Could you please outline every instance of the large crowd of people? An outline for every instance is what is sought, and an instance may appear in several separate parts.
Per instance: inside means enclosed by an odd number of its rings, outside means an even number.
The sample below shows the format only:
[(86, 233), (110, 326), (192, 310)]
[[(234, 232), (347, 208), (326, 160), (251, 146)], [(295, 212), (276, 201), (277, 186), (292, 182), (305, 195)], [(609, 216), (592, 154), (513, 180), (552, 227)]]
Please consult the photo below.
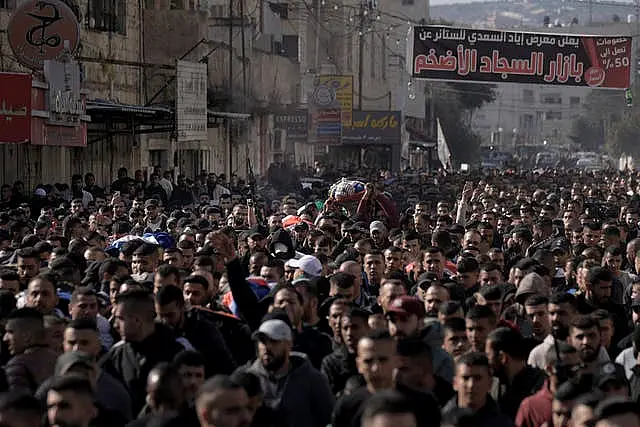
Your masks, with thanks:
[(101, 189), (92, 174), (72, 176), (71, 184), (40, 185), (28, 190), (22, 182), (2, 186), (0, 194), (0, 427), (108, 427), (131, 426), (228, 427), (508, 427), (640, 427), (640, 181), (634, 172), (600, 172), (592, 174), (564, 170), (413, 174), (367, 173), (367, 177), (322, 181), (322, 170), (311, 185), (288, 184), (287, 193), (205, 172), (193, 178), (157, 171), (147, 177), (120, 169), (117, 180)]

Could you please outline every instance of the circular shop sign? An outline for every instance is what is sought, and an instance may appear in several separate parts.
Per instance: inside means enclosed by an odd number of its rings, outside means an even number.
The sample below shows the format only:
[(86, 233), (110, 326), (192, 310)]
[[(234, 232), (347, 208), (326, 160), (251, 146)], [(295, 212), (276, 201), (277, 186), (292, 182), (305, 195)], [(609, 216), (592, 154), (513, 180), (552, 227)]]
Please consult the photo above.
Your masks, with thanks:
[(7, 31), (9, 44), (16, 58), (20, 63), (33, 70), (41, 70), (45, 60), (56, 60), (65, 52), (65, 45), (71, 54), (75, 52), (78, 46), (80, 38), (80, 31), (78, 19), (70, 7), (61, 0), (30, 0), (23, 4), (13, 15), (8, 25)]

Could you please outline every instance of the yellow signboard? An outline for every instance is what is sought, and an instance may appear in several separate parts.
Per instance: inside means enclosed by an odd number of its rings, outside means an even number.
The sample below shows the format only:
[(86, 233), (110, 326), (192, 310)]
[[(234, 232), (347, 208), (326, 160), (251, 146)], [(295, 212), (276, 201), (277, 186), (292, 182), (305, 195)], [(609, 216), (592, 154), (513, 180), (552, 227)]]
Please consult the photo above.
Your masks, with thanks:
[(339, 104), (341, 111), (342, 125), (345, 127), (352, 127), (353, 111), (353, 75), (324, 75), (318, 77), (317, 86), (324, 86), (332, 89), (335, 94), (335, 101)]

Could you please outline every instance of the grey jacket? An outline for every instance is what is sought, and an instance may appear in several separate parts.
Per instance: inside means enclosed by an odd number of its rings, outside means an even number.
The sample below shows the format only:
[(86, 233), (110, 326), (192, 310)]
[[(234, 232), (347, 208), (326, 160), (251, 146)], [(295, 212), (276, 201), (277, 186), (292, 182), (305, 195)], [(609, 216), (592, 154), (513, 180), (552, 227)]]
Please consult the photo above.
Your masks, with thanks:
[(278, 421), (278, 426), (295, 427), (326, 427), (331, 421), (331, 417), (335, 401), (326, 377), (312, 366), (304, 354), (293, 352), (290, 355), (290, 369), (288, 373), (279, 377), (272, 377), (264, 368), (259, 360), (238, 369), (255, 374), (260, 380), (264, 394), (264, 404), (275, 412), (275, 417)]

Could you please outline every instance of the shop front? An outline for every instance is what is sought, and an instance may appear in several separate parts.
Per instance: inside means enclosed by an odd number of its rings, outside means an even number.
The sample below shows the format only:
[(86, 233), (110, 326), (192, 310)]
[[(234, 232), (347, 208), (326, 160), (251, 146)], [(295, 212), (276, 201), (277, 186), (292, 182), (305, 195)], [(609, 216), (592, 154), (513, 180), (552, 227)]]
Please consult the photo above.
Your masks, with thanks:
[(352, 127), (343, 127), (340, 145), (329, 147), (328, 161), (340, 169), (385, 169), (395, 171), (400, 169), (401, 152), (402, 118), (400, 111), (363, 111), (353, 110)]

